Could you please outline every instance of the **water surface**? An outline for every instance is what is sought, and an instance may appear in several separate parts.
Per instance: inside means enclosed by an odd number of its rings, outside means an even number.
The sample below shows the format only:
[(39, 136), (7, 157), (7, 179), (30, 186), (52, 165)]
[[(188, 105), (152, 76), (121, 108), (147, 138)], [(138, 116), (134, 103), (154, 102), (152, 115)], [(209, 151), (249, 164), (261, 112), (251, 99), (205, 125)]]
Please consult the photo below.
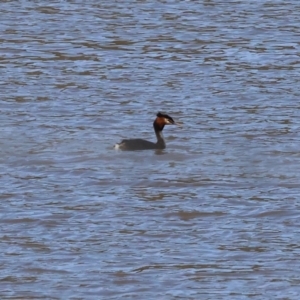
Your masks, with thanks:
[[(6, 1), (1, 4), (0, 39), (1, 96), (0, 101), (0, 178), (1, 182), (0, 207), (0, 297), (4, 299), (299, 299), (300, 292), (299, 169), (299, 107), (299, 58), (300, 6), (298, 1), (232, 1), (221, 3), (217, 1), (157, 1), (148, 2), (141, 1), (35, 2)], [(183, 127), (166, 127), (164, 131), (167, 147), (164, 151), (115, 152), (112, 145), (124, 138), (139, 137), (154, 140), (152, 122), (159, 109), (184, 123)]]

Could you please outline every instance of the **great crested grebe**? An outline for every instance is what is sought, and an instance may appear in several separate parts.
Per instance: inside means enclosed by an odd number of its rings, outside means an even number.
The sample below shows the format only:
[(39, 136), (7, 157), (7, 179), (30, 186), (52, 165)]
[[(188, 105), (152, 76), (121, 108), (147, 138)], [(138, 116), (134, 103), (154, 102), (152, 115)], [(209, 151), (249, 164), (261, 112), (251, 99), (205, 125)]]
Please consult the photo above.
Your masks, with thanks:
[(142, 139), (125, 139), (123, 140), (119, 143), (115, 145), (115, 149), (125, 150), (130, 151), (138, 150), (157, 149), (165, 149), (166, 145), (162, 134), (163, 129), (165, 125), (175, 125), (173, 118), (166, 114), (161, 114), (163, 113), (158, 112), (156, 118), (153, 123), (154, 130), (157, 138), (157, 142), (155, 143)]

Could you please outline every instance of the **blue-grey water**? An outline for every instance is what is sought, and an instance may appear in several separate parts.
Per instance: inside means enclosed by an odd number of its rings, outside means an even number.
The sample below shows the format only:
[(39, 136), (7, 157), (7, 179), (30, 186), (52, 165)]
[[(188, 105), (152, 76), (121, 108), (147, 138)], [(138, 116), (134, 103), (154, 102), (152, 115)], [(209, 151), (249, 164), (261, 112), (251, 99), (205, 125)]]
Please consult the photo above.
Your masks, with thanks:
[[(1, 1), (0, 21), (0, 299), (271, 299), (298, 300), (300, 296), (300, 241), (299, 216), (300, 194), (300, 91), (299, 87), (300, 47), (300, 4), (298, 0), (288, 1), (267, 0), (255, 1), (135, 1)], [(156, 112), (162, 110), (184, 125), (166, 127), (164, 131), (167, 148), (161, 152), (150, 151), (130, 152), (115, 151), (112, 146), (124, 138), (137, 137), (155, 140), (152, 124)]]

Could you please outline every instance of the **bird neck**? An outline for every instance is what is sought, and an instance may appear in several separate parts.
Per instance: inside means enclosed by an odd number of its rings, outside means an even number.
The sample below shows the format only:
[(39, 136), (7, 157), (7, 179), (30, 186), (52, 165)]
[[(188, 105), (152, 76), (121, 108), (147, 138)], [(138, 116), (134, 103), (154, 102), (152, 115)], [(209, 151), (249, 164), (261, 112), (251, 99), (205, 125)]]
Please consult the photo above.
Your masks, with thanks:
[(159, 148), (164, 149), (166, 147), (162, 132), (162, 131), (164, 127), (164, 125), (161, 125), (155, 122), (153, 124), (154, 129), (157, 139), (157, 143), (156, 143)]

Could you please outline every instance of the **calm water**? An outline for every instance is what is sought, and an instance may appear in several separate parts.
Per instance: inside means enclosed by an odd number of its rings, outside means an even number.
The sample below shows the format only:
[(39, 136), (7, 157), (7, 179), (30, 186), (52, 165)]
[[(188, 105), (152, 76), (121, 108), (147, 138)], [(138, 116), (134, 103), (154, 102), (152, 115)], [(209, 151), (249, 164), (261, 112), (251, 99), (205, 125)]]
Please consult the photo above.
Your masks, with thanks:
[[(300, 231), (299, 227), (300, 161), (300, 98), (299, 79), (300, 55), (300, 5), (299, 1), (189, 1), (157, 1), (76, 1), (70, 2), (2, 1), (0, 25), (0, 65), (1, 71), (0, 114), (0, 227), (0, 299), (9, 299), (300, 299)], [(112, 145), (127, 137), (142, 137), (154, 141), (153, 120), (158, 110), (169, 113), (174, 119), (184, 123), (184, 127), (167, 127), (164, 132), (168, 148), (163, 151), (115, 152)]]

